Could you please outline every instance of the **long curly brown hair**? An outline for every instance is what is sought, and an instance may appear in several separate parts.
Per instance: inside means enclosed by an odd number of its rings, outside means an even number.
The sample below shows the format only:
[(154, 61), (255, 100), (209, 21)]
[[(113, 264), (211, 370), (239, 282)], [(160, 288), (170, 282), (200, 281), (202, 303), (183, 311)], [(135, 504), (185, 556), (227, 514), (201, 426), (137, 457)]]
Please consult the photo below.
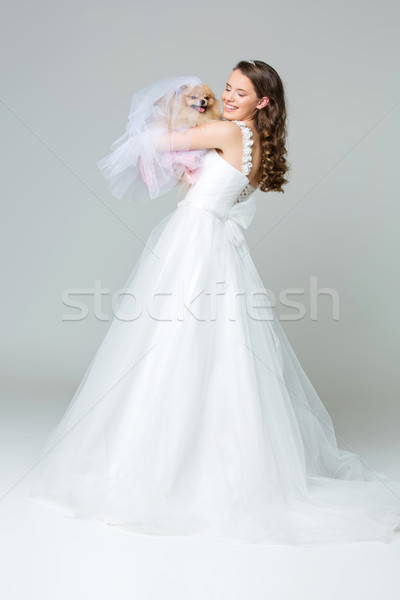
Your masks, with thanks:
[(256, 109), (254, 117), (255, 127), (260, 136), (261, 148), (261, 158), (260, 177), (258, 187), (262, 192), (275, 191), (285, 192), (282, 188), (288, 181), (284, 176), (290, 167), (286, 159), (287, 150), (285, 146), (287, 134), (286, 125), (286, 108), (284, 87), (280, 77), (273, 67), (260, 60), (254, 60), (254, 66), (250, 61), (242, 60), (237, 63), (233, 70), (238, 69), (251, 80), (258, 98), (266, 96), (270, 99), (264, 108)]

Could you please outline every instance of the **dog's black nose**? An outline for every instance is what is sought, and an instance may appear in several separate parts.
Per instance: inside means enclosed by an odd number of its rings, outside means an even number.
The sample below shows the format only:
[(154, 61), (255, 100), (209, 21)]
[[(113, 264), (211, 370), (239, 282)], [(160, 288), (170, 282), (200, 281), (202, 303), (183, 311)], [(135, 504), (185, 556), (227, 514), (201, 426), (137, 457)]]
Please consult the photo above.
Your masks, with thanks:
[(203, 99), (200, 100), (200, 105), (202, 105), (202, 106), (206, 104), (206, 101)]

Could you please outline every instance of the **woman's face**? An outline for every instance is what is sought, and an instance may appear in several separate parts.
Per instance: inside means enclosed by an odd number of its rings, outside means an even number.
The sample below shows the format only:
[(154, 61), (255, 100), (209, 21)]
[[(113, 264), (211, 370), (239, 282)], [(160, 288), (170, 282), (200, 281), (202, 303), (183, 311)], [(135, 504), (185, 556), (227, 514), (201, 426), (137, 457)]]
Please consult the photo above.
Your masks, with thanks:
[(230, 120), (241, 120), (246, 121), (253, 119), (255, 114), (256, 108), (260, 101), (256, 94), (251, 80), (238, 69), (236, 69), (231, 74), (226, 84), (225, 89), (221, 96), (223, 107), (223, 118)]

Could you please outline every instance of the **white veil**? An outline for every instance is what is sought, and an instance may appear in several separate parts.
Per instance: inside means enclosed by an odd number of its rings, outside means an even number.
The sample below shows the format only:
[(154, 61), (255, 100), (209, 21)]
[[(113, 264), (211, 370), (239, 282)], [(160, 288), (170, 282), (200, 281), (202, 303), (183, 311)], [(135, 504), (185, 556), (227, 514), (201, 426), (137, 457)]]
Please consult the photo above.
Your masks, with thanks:
[[(199, 112), (188, 107), (186, 100), (192, 90), (203, 84), (197, 76), (183, 76), (181, 77), (169, 77), (158, 80), (133, 95), (125, 133), (111, 145), (111, 153), (97, 162), (98, 167), (109, 182), (111, 192), (117, 199), (138, 202), (143, 202), (161, 195), (176, 186), (185, 171), (185, 160), (182, 160), (182, 152), (174, 152), (167, 147), (168, 143), (164, 143), (162, 152), (157, 149), (157, 140), (170, 130), (187, 129), (196, 126)], [(189, 160), (191, 169), (199, 168), (204, 151), (191, 151)], [(189, 150), (189, 137), (186, 150)]]

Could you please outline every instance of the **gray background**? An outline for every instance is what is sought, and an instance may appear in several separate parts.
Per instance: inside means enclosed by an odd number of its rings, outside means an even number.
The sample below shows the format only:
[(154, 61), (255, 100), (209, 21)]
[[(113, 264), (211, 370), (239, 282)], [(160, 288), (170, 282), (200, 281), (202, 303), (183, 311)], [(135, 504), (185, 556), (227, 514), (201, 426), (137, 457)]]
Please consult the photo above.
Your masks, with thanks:
[[(284, 194), (257, 192), (258, 214), (246, 235), (253, 258), (266, 287), (276, 295), (281, 322), (300, 361), (345, 439), (355, 440), (359, 430), (370, 443), (397, 438), (400, 414), (398, 399), (398, 266), (397, 262), (399, 77), (398, 58), (398, 11), (394, 2), (346, 2), (222, 3), (180, 4), (176, 2), (138, 4), (121, 1), (111, 2), (24, 2), (5, 4), (7, 17), (2, 26), (1, 118), (2, 122), (2, 327), (1, 368), (6, 391), (26, 385), (38, 402), (48, 393), (61, 414), (111, 323), (95, 318), (90, 300), (88, 318), (76, 322), (64, 321), (63, 291), (69, 288), (91, 288), (97, 280), (112, 292), (122, 286), (134, 265), (152, 228), (176, 207), (177, 198), (173, 192), (145, 206), (122, 204), (112, 197), (96, 165), (123, 132), (133, 93), (159, 77), (194, 74), (210, 85), (219, 98), (234, 65), (239, 59), (257, 58), (273, 65), (283, 80), (287, 96), (289, 180)], [(316, 278), (318, 287), (336, 289), (340, 300), (340, 319), (334, 320), (329, 296), (318, 298), (318, 319), (310, 319), (310, 279)], [(283, 315), (295, 313), (278, 302), (281, 290), (302, 288), (306, 315), (298, 320), (283, 320)]]

